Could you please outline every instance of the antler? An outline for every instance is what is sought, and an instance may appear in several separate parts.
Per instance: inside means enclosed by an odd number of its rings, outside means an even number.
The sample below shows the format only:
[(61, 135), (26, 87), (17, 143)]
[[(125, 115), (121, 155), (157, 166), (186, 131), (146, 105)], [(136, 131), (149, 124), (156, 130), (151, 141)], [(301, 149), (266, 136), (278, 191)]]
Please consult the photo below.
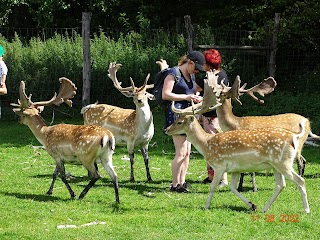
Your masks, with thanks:
[(184, 109), (178, 109), (174, 107), (174, 102), (172, 102), (172, 106), (171, 107), (173, 112), (184, 115), (191, 114), (201, 114), (212, 110), (222, 105), (222, 103), (220, 103), (220, 95), (223, 89), (222, 89), (221, 85), (217, 84), (217, 81), (218, 77), (215, 72), (209, 71), (207, 73), (207, 77), (204, 81), (204, 97), (202, 102), (195, 104), (194, 104), (192, 100), (192, 106), (189, 107)]
[(161, 71), (167, 68), (169, 68), (169, 66), (166, 60), (162, 59), (161, 59), (158, 61), (155, 62), (159, 65)]
[(246, 85), (245, 83), (240, 89), (240, 85), (241, 81), (239, 76), (237, 76), (231, 91), (234, 98), (235, 99), (241, 104), (239, 98), (242, 94), (246, 93), (252, 97), (255, 100), (261, 104), (265, 102), (254, 95), (255, 92), (259, 93), (262, 97), (266, 94), (273, 92), (277, 84), (274, 78), (273, 77), (269, 77), (265, 79), (260, 83), (249, 89), (245, 89)]
[(108, 73), (109, 71), (108, 77), (113, 81), (114, 87), (120, 91), (120, 92), (125, 91), (133, 91), (134, 87), (134, 85), (132, 79), (130, 78), (132, 86), (131, 87), (127, 87), (125, 88), (121, 87), (122, 82), (119, 82), (116, 76), (116, 73), (118, 70), (122, 65), (123, 64), (117, 64), (114, 62), (112, 63), (110, 63), (109, 66)]
[(72, 81), (64, 77), (61, 77), (60, 79), (59, 77), (60, 87), (58, 95), (55, 93), (54, 97), (50, 100), (49, 101), (37, 102), (31, 104), (36, 107), (41, 106), (46, 106), (53, 105), (53, 104), (58, 106), (62, 103), (64, 102), (65, 103), (70, 107), (72, 106), (72, 100), (69, 99), (73, 98), (76, 94), (76, 91), (77, 89)]
[(31, 101), (31, 93), (28, 98), (25, 92), (25, 85), (24, 81), (21, 81), (19, 90), (20, 94), (20, 99), (18, 99), (18, 104), (12, 103), (11, 104), (12, 106), (17, 107), (21, 109), (24, 109), (30, 107), (42, 107), (52, 105), (57, 105), (57, 106), (64, 102), (71, 107), (72, 105), (72, 100), (69, 100), (75, 96), (77, 88), (76, 88), (74, 83), (70, 80), (64, 77), (63, 77), (59, 79), (60, 83), (60, 87), (58, 95), (55, 93), (51, 100), (48, 101), (36, 102), (35, 103)]

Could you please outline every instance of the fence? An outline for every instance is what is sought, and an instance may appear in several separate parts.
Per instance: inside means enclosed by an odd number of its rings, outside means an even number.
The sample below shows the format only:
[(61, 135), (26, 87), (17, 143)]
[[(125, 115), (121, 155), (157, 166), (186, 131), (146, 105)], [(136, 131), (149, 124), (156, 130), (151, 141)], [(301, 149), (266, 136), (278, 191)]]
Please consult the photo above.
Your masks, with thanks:
[[(250, 86), (269, 76), (270, 54), (270, 49), (265, 47), (264, 42), (256, 37), (257, 32), (251, 31), (244, 31), (201, 29), (195, 29), (194, 49), (202, 49), (197, 47), (207, 44), (218, 46), (222, 56), (223, 64), (231, 80), (237, 75)], [(141, 35), (135, 36), (140, 30), (123, 33), (122, 30), (114, 29), (96, 30), (93, 35), (103, 31), (108, 38), (116, 40), (125, 35), (132, 34), (131, 45), (142, 44), (150, 47), (147, 53), (139, 53), (139, 48), (133, 57), (128, 53), (123, 54), (123, 60), (126, 64), (121, 71), (122, 79), (127, 79), (129, 85), (129, 77), (142, 82), (147, 74), (151, 73), (150, 80), (158, 70), (155, 61), (159, 57), (168, 58), (171, 65), (175, 64), (178, 57), (183, 55), (187, 51), (186, 38), (186, 33), (178, 33), (184, 40), (178, 37), (176, 33), (166, 31), (162, 29), (150, 30), (143, 30), (146, 37), (140, 39)], [(280, 43), (277, 48), (275, 77), (278, 83), (278, 91), (285, 90), (293, 93), (300, 92), (320, 92), (319, 74), (320, 68), (320, 54), (317, 45), (302, 49), (294, 49)], [(37, 95), (41, 96), (42, 100), (49, 99), (59, 86), (55, 83), (60, 75), (67, 76), (76, 82), (79, 90), (75, 101), (76, 105), (81, 106), (82, 71), (81, 67), (75, 65), (75, 69), (70, 70), (71, 66), (54, 66), (54, 61), (46, 63), (53, 65), (42, 66), (42, 69), (32, 69), (28, 74), (31, 79), (39, 78), (43, 69), (52, 69), (45, 72), (47, 81), (41, 81), (37, 89)], [(113, 87), (111, 83), (107, 84), (107, 64), (102, 63), (106, 65), (92, 68), (91, 102), (97, 101), (105, 103), (107, 98), (109, 103), (131, 107), (131, 101), (119, 102), (119, 94)], [(0, 28), (0, 34), (8, 40), (14, 39), (16, 33), (26, 42), (33, 37), (38, 37), (44, 41), (58, 34), (72, 38), (79, 36), (81, 29), (75, 28), (53, 29), (10, 29)], [(12, 95), (2, 99), (2, 104), (7, 106), (18, 97), (16, 90)], [(157, 44), (165, 42), (171, 46), (170, 50), (156, 48)], [(11, 79), (12, 75), (8, 74), (8, 81), (17, 81), (22, 80), (24, 76), (19, 79)], [(235, 46), (254, 46), (254, 48), (229, 48)], [(15, 69), (14, 63), (11, 63), (11, 74)], [(112, 56), (107, 56), (107, 61), (112, 61)], [(97, 57), (92, 64), (98, 64)], [(163, 51), (153, 55), (153, 51)], [(313, 41), (319, 43), (320, 39), (318, 38)], [(320, 36), (319, 31), (313, 36)]]

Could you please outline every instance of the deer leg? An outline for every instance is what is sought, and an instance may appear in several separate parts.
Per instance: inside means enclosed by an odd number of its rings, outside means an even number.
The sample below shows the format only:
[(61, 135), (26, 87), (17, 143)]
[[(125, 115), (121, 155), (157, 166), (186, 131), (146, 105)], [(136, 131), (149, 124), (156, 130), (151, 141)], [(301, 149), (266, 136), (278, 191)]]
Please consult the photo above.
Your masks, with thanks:
[(96, 165), (94, 161), (93, 162), (90, 166), (87, 166), (83, 164), (86, 169), (87, 167), (88, 172), (90, 173), (91, 179), (87, 185), (80, 194), (79, 197), (79, 199), (83, 199), (92, 186), (94, 186), (95, 182), (99, 179), (102, 178), (97, 170), (97, 163)]
[(59, 173), (60, 171), (60, 176), (63, 183), (64, 183), (68, 190), (70, 194), (71, 198), (71, 199), (75, 199), (75, 194), (71, 187), (67, 181), (65, 173), (65, 170), (64, 163), (62, 162), (58, 163), (57, 162), (56, 168), (58, 168)]
[(135, 160), (134, 158), (134, 154), (133, 150), (131, 153), (129, 150), (130, 165), (130, 182), (135, 182), (134, 173), (134, 164)]
[(148, 146), (145, 146), (141, 148), (141, 152), (143, 156), (146, 170), (147, 177), (147, 181), (150, 182), (152, 182), (152, 179), (150, 174), (149, 165), (148, 149)]
[(306, 213), (310, 213), (310, 210), (307, 198), (307, 194), (305, 184), (305, 180), (300, 176), (292, 169), (291, 168), (291, 172), (287, 173), (283, 173), (285, 177), (289, 179), (290, 180), (295, 183), (298, 188), (300, 192), (304, 208), (305, 212)]
[(108, 173), (112, 180), (114, 187), (116, 202), (118, 205), (120, 202), (119, 197), (119, 193), (118, 178), (113, 166), (112, 162), (112, 158), (110, 155), (110, 158), (106, 161), (102, 161), (102, 163), (104, 167)]
[(242, 173), (241, 172), (239, 184), (237, 190), (239, 192), (243, 192), (243, 185), (244, 175), (246, 174)]
[(251, 175), (252, 180), (253, 192), (257, 192), (256, 180), (255, 177), (255, 172), (252, 172)]
[(298, 157), (298, 159), (297, 163), (299, 175), (302, 177), (304, 176), (304, 172), (306, 161), (306, 159), (300, 154)]
[(231, 181), (230, 188), (232, 192), (242, 200), (245, 204), (251, 208), (251, 210), (256, 211), (257, 207), (257, 206), (243, 196), (237, 189), (237, 187), (236, 187), (239, 180), (239, 178), (241, 174), (236, 172), (233, 172), (231, 176)]
[(221, 179), (224, 172), (225, 171), (217, 171), (215, 168), (215, 173), (212, 181), (210, 185), (210, 190), (206, 204), (205, 208), (208, 209), (210, 206), (213, 195), (216, 189), (219, 184)]
[(276, 182), (276, 188), (275, 192), (272, 197), (271, 197), (269, 201), (262, 210), (262, 212), (266, 212), (270, 207), (272, 204), (276, 199), (285, 187), (286, 185), (284, 177), (284, 175), (279, 172), (278, 171), (274, 169), (274, 175)]
[[(94, 162), (94, 165), (97, 172), (98, 170), (98, 166), (96, 162)], [(91, 178), (93, 177), (89, 171), (88, 172), (88, 177)]]
[(48, 195), (52, 195), (54, 184), (56, 180), (58, 173), (59, 172), (57, 166), (56, 166), (52, 175), (52, 180), (49, 190), (47, 192)]

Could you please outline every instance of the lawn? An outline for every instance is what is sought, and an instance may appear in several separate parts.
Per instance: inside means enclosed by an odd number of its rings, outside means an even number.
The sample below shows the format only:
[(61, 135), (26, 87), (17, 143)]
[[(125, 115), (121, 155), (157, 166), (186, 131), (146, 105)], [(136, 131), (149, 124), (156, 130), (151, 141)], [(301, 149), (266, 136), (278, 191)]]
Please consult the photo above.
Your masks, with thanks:
[[(54, 168), (54, 162), (44, 150), (38, 147), (40, 145), (26, 126), (18, 124), (17, 120), (0, 119), (0, 200), (1, 204), (0, 239), (143, 239), (299, 239), (318, 239), (320, 232), (320, 208), (319, 193), (320, 179), (319, 148), (306, 146), (302, 152), (307, 161), (305, 175), (308, 197), (311, 213), (307, 215), (304, 212), (300, 194), (292, 182), (287, 181), (287, 186), (266, 214), (259, 212), (268, 201), (275, 189), (273, 174), (263, 172), (256, 175), (258, 191), (253, 194), (249, 176), (245, 176), (245, 190), (243, 194), (258, 206), (258, 212), (252, 212), (226, 187), (218, 190), (214, 196), (209, 211), (204, 209), (210, 185), (200, 183), (206, 176), (206, 165), (201, 155), (194, 151), (192, 153), (187, 180), (193, 185), (190, 193), (181, 194), (168, 191), (171, 180), (171, 162), (174, 152), (170, 137), (165, 136), (161, 131), (162, 116), (155, 112), (156, 133), (149, 149), (152, 183), (147, 183), (143, 160), (140, 153), (136, 151), (135, 183), (129, 182), (130, 164), (124, 147), (117, 147), (113, 159), (114, 166), (119, 178), (119, 187), (120, 205), (116, 205), (113, 186), (110, 178), (104, 169), (99, 165), (102, 177), (88, 193), (83, 200), (71, 200), (68, 191), (60, 179), (57, 180), (52, 196), (46, 195)], [(82, 166), (66, 165), (66, 171), (73, 175), (69, 183), (78, 196), (89, 180), (86, 170)], [(75, 123), (80, 123), (79, 118)]]

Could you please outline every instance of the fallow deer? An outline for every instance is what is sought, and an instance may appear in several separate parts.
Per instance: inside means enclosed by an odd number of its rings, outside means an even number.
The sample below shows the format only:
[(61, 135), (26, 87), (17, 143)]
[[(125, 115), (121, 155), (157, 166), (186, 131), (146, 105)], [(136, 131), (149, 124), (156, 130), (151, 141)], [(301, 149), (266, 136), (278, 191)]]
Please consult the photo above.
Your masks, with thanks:
[(52, 176), (52, 181), (47, 194), (52, 195), (54, 184), (58, 174), (67, 188), (73, 200), (76, 196), (66, 179), (64, 163), (82, 164), (90, 173), (92, 177), (90, 181), (80, 194), (78, 199), (82, 199), (90, 189), (101, 176), (95, 167), (95, 162), (101, 162), (111, 178), (114, 186), (116, 201), (119, 204), (118, 184), (117, 175), (112, 164), (112, 157), (115, 147), (115, 140), (113, 134), (107, 129), (97, 126), (92, 126), (64, 124), (59, 124), (51, 126), (47, 126), (40, 114), (43, 110), (45, 106), (55, 105), (59, 105), (63, 102), (70, 106), (73, 104), (70, 98), (73, 98), (76, 93), (76, 87), (68, 78), (60, 78), (60, 88), (59, 93), (54, 95), (50, 101), (36, 102), (31, 102), (31, 94), (28, 98), (25, 92), (25, 83), (21, 80), (20, 87), (20, 97), (18, 104), (12, 103), (13, 110), (19, 117), (21, 123), (27, 125), (37, 139), (45, 148), (48, 153), (56, 162), (56, 166)]
[(132, 86), (123, 88), (117, 78), (116, 73), (122, 64), (110, 63), (108, 77), (112, 80), (115, 87), (118, 90), (127, 97), (132, 97), (136, 108), (135, 110), (131, 109), (127, 109), (105, 104), (92, 104), (84, 107), (81, 111), (83, 115), (85, 125), (86, 124), (92, 124), (101, 126), (107, 128), (114, 134), (117, 144), (121, 145), (126, 144), (128, 153), (130, 158), (131, 171), (130, 176), (130, 181), (135, 182), (134, 173), (134, 165), (135, 161), (134, 156), (134, 147), (139, 146), (144, 159), (144, 160), (148, 182), (152, 181), (149, 169), (149, 165), (148, 146), (154, 134), (154, 129), (153, 116), (147, 99), (153, 100), (155, 99), (153, 95), (147, 92), (147, 89), (153, 88), (153, 85), (146, 85), (150, 75), (149, 73), (141, 87), (136, 87), (131, 77), (130, 80)]
[[(231, 99), (234, 99), (241, 104), (239, 96), (245, 93), (248, 94), (260, 103), (264, 102), (253, 95), (256, 92), (263, 96), (273, 91), (276, 84), (275, 80), (270, 77), (259, 84), (249, 89), (245, 89), (245, 84), (240, 89), (240, 77), (237, 76), (232, 87), (222, 86), (222, 93), (219, 97), (222, 105), (216, 109), (220, 126), (223, 131), (228, 131), (238, 129), (244, 129), (248, 130), (257, 128), (274, 127), (286, 129), (295, 133), (299, 132), (299, 123), (304, 122), (304, 131), (301, 138), (299, 138), (300, 144), (299, 143), (297, 162), (300, 177), (304, 175), (305, 164), (306, 160), (302, 155), (302, 149), (309, 135), (310, 136), (319, 139), (319, 137), (311, 132), (310, 121), (306, 118), (298, 114), (290, 113), (267, 116), (254, 116), (238, 117), (233, 114), (232, 109)], [(242, 191), (243, 173), (239, 186), (239, 190)]]
[[(232, 109), (231, 99), (234, 99), (241, 104), (239, 97), (245, 93), (250, 95), (253, 98), (260, 103), (263, 103), (263, 100), (257, 98), (253, 93), (257, 93), (263, 96), (272, 92), (276, 86), (276, 82), (271, 76), (257, 85), (249, 89), (245, 89), (246, 83), (240, 89), (240, 77), (237, 76), (232, 87), (228, 87), (223, 85), (219, 85), (218, 83), (213, 81), (214, 86), (209, 86), (222, 94), (213, 94), (213, 91), (207, 91), (211, 96), (215, 97), (219, 96), (220, 106), (216, 108), (217, 114), (222, 131), (227, 131), (239, 129), (251, 129), (269, 127), (277, 127), (286, 129), (293, 132), (299, 132), (299, 125), (302, 120), (304, 120), (305, 126), (304, 127), (305, 131), (303, 135), (300, 139), (297, 161), (299, 175), (303, 177), (306, 159), (301, 154), (303, 146), (309, 135), (314, 139), (320, 139), (320, 137), (311, 132), (310, 121), (306, 118), (298, 114), (290, 113), (268, 116), (255, 116), (239, 117), (234, 115)], [(160, 60), (158, 63), (161, 68), (168, 66), (165, 60)], [(256, 187), (254, 173), (252, 173), (253, 191), (256, 191)], [(241, 174), (240, 184), (239, 185), (238, 190), (242, 192), (243, 174)]]
[[(301, 129), (298, 134), (281, 128), (262, 128), (250, 130), (236, 130), (220, 133), (213, 135), (205, 132), (194, 115), (189, 115), (188, 109), (185, 114), (179, 110), (179, 118), (170, 126), (166, 130), (166, 134), (170, 135), (179, 134), (186, 134), (188, 139), (193, 145), (204, 157), (207, 162), (215, 171), (214, 177), (210, 186), (210, 191), (206, 205), (209, 209), (214, 192), (217, 187), (224, 172), (230, 172), (232, 177), (230, 187), (231, 191), (236, 195), (248, 206), (255, 211), (257, 206), (244, 197), (237, 189), (240, 173), (245, 172), (253, 172), (273, 169), (276, 182), (276, 191), (261, 211), (266, 212), (281, 192), (286, 185), (284, 177), (294, 182), (300, 191), (305, 213), (310, 213), (304, 179), (295, 172), (293, 168), (293, 163), (298, 154), (300, 141), (299, 139), (303, 137), (306, 118), (302, 120), (300, 124)], [(172, 106), (173, 111), (177, 110)]]

